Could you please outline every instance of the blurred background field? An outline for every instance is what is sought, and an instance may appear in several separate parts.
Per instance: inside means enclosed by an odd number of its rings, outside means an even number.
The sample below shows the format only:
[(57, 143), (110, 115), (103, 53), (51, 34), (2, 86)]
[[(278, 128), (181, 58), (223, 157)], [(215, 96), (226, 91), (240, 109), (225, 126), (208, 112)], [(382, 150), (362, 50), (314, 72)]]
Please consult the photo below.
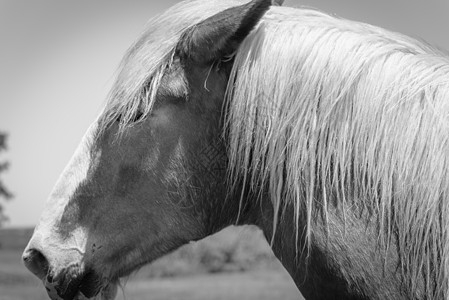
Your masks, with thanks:
[[(289, 276), (274, 256), (261, 231), (254, 227), (230, 227), (215, 235), (198, 242), (189, 244), (143, 268), (122, 282), (123, 288), (116, 299), (125, 300), (205, 300), (240, 299), (244, 300), (261, 299), (280, 299), (284, 300), (303, 299)], [(32, 276), (23, 266), (21, 262), (21, 254), (32, 233), (32, 229), (2, 229), (0, 233), (0, 300), (41, 300), (48, 299), (45, 291), (40, 281)]]

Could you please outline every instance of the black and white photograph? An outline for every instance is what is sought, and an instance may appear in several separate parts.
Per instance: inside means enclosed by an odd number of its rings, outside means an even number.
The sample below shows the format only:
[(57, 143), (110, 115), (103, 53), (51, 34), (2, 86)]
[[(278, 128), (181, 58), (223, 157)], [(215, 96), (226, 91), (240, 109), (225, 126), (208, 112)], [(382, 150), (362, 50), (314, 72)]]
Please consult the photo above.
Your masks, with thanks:
[(358, 300), (449, 300), (449, 0), (127, 0), (0, 0), (0, 300)]

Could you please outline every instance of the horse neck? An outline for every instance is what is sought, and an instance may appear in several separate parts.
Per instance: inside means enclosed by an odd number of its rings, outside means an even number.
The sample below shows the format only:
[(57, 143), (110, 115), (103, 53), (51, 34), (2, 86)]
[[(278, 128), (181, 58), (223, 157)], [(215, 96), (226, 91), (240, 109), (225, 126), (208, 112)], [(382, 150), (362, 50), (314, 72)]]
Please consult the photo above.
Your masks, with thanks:
[[(306, 224), (299, 220), (299, 227), (297, 232), (294, 220), (293, 207), (286, 207), (282, 212), (273, 237), (273, 220), (274, 210), (271, 202), (267, 196), (257, 204), (259, 208), (253, 210), (251, 221), (263, 230), (266, 240), (270, 242), (274, 253), (294, 280), (298, 288), (306, 299), (410, 299), (406, 288), (402, 282), (398, 265), (397, 249), (393, 246), (388, 249), (381, 249), (378, 244), (376, 224), (365, 221), (370, 217), (357, 215), (346, 215), (344, 219), (339, 208), (331, 208), (328, 221), (317, 215), (312, 225), (313, 229), (310, 241), (306, 241), (305, 230)], [(413, 296), (417, 299), (421, 299), (418, 294)]]
[[(422, 299), (419, 295), (409, 295), (400, 275), (399, 260), (395, 246), (391, 246), (387, 249), (379, 247), (377, 222), (371, 220), (368, 212), (360, 212), (356, 214), (349, 210), (339, 207), (328, 207), (328, 221), (317, 213), (312, 224), (312, 237), (307, 241), (305, 233), (306, 217), (300, 219), (296, 226), (294, 209), (288, 205), (281, 209), (276, 227), (273, 223), (275, 212), (268, 192), (260, 193), (244, 192), (242, 197), (242, 191), (237, 189), (237, 193), (229, 195), (227, 199), (215, 204), (211, 219), (210, 234), (230, 225), (256, 225), (262, 230), (274, 253), (294, 280), (298, 288), (306, 299)], [(395, 245), (394, 240), (390, 245)]]

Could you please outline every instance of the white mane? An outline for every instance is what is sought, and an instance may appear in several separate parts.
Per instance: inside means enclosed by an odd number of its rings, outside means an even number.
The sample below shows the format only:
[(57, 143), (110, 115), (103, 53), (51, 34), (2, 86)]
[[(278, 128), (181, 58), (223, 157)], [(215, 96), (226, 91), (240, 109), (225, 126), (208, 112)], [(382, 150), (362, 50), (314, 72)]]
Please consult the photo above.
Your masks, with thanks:
[(229, 134), (230, 179), (247, 178), (255, 191), (268, 184), (275, 213), (274, 227), (280, 210), (290, 205), (295, 211), (297, 225), (306, 210), (307, 222), (307, 238), (312, 236), (313, 211), (326, 212), (335, 199), (340, 207), (367, 208), (376, 215), (380, 230), (380, 240), (388, 247), (392, 234), (397, 234), (402, 270), (413, 293), (423, 273), (427, 295), (432, 298), (448, 297), (449, 263), (449, 59), (430, 46), (402, 35), (364, 24), (340, 19), (312, 10), (273, 8), (266, 15), (258, 27), (242, 44), (236, 56), (228, 93), (227, 129)]

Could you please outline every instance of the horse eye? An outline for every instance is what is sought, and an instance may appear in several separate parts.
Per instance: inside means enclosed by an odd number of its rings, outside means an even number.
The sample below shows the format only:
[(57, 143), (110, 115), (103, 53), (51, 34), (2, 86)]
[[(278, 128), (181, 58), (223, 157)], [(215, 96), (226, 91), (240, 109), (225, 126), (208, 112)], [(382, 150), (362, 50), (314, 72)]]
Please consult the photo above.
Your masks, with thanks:
[[(136, 123), (143, 120), (144, 116), (145, 117), (143, 112), (139, 110), (139, 111), (136, 112), (132, 118), (128, 120), (128, 123), (133, 124), (131, 123)], [(121, 114), (117, 117), (116, 121), (119, 123), (121, 123), (123, 118), (123, 115)]]

